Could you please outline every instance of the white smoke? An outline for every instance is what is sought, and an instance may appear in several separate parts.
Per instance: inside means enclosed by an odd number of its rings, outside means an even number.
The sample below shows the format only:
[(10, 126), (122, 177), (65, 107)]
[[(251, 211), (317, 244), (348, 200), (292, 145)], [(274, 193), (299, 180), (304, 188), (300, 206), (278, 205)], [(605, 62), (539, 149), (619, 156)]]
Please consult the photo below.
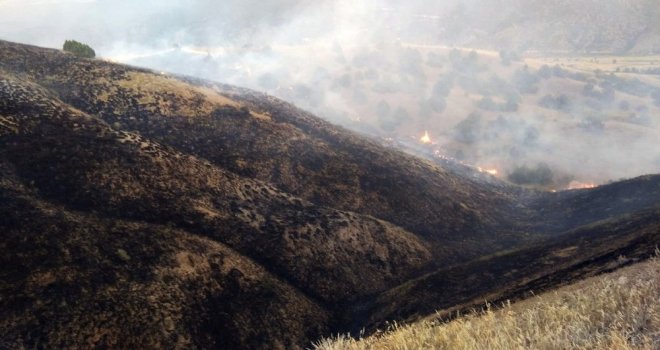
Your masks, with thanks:
[[(522, 94), (515, 111), (489, 112), (478, 106), (482, 90), (488, 90), (494, 101), (481, 102), (491, 108), (506, 104), (497, 89), (510, 87), (500, 81), (506, 70), (521, 69), (525, 62), (515, 61), (510, 68), (502, 68), (497, 52), (501, 49), (516, 55), (537, 52), (552, 44), (567, 50), (598, 47), (613, 42), (611, 50), (654, 48), (653, 36), (640, 41), (639, 47), (629, 46), (626, 35), (640, 36), (640, 27), (655, 20), (653, 0), (619, 1), (580, 0), (573, 2), (529, 0), (411, 1), (363, 0), (312, 1), (306, 0), (255, 1), (165, 0), (132, 1), (122, 0), (40, 0), (36, 1), (0, 0), (0, 39), (57, 48), (68, 38), (88, 43), (103, 58), (181, 74), (186, 74), (261, 90), (293, 102), (329, 120), (362, 131), (415, 142), (427, 129), (441, 151), (485, 167), (496, 167), (503, 175), (522, 165), (548, 164), (567, 184), (572, 180), (600, 183), (660, 171), (660, 124), (657, 120), (659, 109), (649, 96), (635, 96), (616, 90), (616, 104), (628, 103), (617, 116), (599, 119), (599, 106), (585, 105), (581, 88), (587, 81), (549, 79), (535, 83), (553, 98), (565, 93), (573, 100), (580, 100), (561, 113), (537, 108), (541, 96)], [(450, 48), (455, 45), (495, 51), (476, 51), (476, 66), (461, 69), (446, 97), (433, 99), (436, 84), (449, 76), (452, 61)], [(562, 25), (555, 28), (534, 25), (545, 16)], [(607, 79), (588, 72), (588, 79), (596, 79), (596, 87)], [(474, 128), (469, 135), (456, 135), (461, 126)], [(547, 31), (556, 31), (556, 41), (549, 44)], [(600, 11), (592, 18), (580, 12), (588, 9)], [(599, 102), (611, 114), (618, 106)], [(481, 120), (466, 118), (473, 113), (485, 115)], [(460, 52), (461, 61), (468, 57), (468, 50)], [(535, 75), (539, 67), (530, 65), (529, 71)], [(461, 146), (465, 137), (477, 139)], [(599, 40), (606, 33), (614, 39)]]

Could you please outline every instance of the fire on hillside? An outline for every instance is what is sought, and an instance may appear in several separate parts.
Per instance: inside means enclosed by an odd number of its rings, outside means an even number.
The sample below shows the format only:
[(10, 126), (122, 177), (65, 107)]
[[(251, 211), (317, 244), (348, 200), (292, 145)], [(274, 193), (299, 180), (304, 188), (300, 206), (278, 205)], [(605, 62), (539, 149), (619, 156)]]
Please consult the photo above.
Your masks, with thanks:
[(599, 186), (594, 183), (590, 182), (582, 183), (584, 182), (575, 181), (571, 181), (568, 186), (566, 190), (585, 189), (590, 189)]
[(489, 168), (491, 169), (483, 168), (478, 166), (476, 167), (478, 171), (484, 173), (484, 172), (494, 176), (496, 176), (500, 173), (499, 172), (498, 170), (494, 168)]
[(423, 136), (420, 138), (420, 142), (424, 144), (428, 144), (432, 143), (432, 141), (429, 135), (428, 131), (425, 131)]

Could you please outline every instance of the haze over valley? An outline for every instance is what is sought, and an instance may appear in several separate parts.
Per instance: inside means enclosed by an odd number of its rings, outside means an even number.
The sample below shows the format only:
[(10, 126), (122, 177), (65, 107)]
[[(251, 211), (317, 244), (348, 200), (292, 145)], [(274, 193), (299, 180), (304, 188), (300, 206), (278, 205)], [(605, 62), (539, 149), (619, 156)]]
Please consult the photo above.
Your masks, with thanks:
[[(9, 24), (7, 38), (56, 48), (63, 37), (75, 36), (93, 45), (104, 59), (249, 87), (292, 102), (332, 122), (377, 137), (406, 144), (417, 143), (427, 131), (433, 144), (422, 152), (449, 157), (519, 183), (553, 190), (590, 186), (660, 171), (659, 125), (653, 118), (660, 109), (660, 32), (655, 21), (657, 9), (653, 1), (611, 1), (604, 7), (587, 0), (554, 3), (509, 1), (441, 2), (336, 1), (328, 2), (290, 1), (254, 6), (244, 2), (223, 2), (221, 7), (212, 2), (141, 2), (67, 1), (32, 3), (5, 1), (0, 23)], [(546, 175), (524, 182), (516, 174), (538, 171)], [(20, 5), (31, 8), (29, 19), (15, 13)]]

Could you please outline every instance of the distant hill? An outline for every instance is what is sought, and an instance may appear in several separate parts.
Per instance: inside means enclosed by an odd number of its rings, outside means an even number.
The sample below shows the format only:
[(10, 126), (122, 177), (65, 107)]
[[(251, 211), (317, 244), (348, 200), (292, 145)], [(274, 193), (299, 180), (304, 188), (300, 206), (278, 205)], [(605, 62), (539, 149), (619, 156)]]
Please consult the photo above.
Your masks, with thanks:
[[(83, 59), (58, 51), (0, 41), (0, 314), (0, 348), (80, 346), (122, 348), (301, 348), (332, 332), (374, 327), (389, 319), (409, 319), (450, 303), (457, 307), (483, 295), (518, 296), (528, 285), (551, 288), (562, 280), (608, 269), (621, 253), (634, 260), (648, 257), (660, 240), (660, 176), (647, 176), (590, 190), (553, 193), (522, 189), (458, 166), (444, 166), (409, 155), (333, 125), (278, 99), (245, 89), (95, 60)], [(510, 271), (503, 283), (496, 283), (491, 274)]]
[(496, 49), (533, 50), (545, 52), (632, 54), (660, 54), (660, 27), (656, 21), (660, 14), (656, 0), (613, 0), (609, 1), (587, 0), (560, 0), (546, 1), (536, 0), (526, 1), (514, 0), (480, 1), (462, 1), (454, 7), (439, 21), (443, 40), (450, 44), (465, 46)]

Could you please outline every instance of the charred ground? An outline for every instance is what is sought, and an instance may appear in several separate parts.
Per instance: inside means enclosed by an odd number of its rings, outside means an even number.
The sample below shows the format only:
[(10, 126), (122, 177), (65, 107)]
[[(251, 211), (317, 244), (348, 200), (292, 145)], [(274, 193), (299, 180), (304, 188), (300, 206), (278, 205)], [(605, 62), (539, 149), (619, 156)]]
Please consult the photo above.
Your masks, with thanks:
[(61, 52), (0, 41), (0, 219), (2, 263), (0, 269), (1, 347), (61, 347), (74, 344), (115, 347), (288, 348), (304, 345), (330, 332), (377, 325), (389, 319), (405, 319), (439, 309), (470, 305), (475, 299), (513, 297), (531, 288), (548, 288), (568, 279), (608, 269), (621, 253), (634, 260), (651, 254), (659, 240), (660, 177), (650, 176), (589, 190), (554, 194), (520, 189), (503, 183), (491, 184), (392, 149), (330, 124), (275, 98), (248, 90), (94, 60), (79, 59)]

